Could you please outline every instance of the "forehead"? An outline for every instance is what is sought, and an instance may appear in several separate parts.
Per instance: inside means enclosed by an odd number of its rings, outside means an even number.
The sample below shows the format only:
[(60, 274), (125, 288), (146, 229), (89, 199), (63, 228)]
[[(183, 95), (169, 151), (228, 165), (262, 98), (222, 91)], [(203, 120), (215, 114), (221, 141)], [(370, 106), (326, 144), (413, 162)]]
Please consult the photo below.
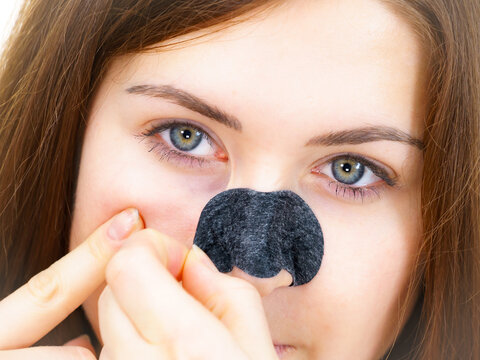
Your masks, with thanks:
[[(348, 127), (353, 119), (358, 123), (373, 125), (377, 124), (398, 126), (399, 121), (407, 122), (402, 127), (410, 129), (412, 134), (421, 137), (422, 128), (416, 120), (423, 116), (425, 73), (422, 49), (414, 32), (407, 23), (384, 4), (375, 0), (294, 0), (281, 3), (234, 26), (215, 32), (204, 30), (171, 40), (167, 49), (157, 52), (138, 55), (117, 67), (122, 70), (122, 77), (131, 84), (174, 84), (218, 104), (241, 119), (251, 116), (252, 112), (274, 116), (277, 120), (302, 119), (303, 124), (318, 122), (318, 113), (334, 122), (339, 128)], [(202, 33), (207, 35), (191, 40)]]

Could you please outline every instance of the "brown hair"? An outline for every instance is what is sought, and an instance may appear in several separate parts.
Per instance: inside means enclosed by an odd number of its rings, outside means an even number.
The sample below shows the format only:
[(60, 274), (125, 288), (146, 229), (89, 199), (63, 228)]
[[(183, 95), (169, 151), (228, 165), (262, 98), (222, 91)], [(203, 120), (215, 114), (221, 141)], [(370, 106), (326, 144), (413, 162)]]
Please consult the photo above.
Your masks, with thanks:
[[(415, 340), (419, 345), (407, 354), (406, 359), (480, 359), (480, 0), (384, 0), (413, 26), (424, 46), (427, 55), (430, 79), (427, 89), (429, 105), (425, 121), (424, 160), (422, 191), (422, 206), (424, 230), (424, 237), (417, 264), (423, 271), (423, 305), (420, 322)], [(410, 296), (416, 285), (412, 283), (410, 289)]]
[[(271, 2), (267, 0), (184, 0), (180, 1), (162, 0), (59, 0), (54, 3), (47, 0), (30, 0), (24, 6), (2, 57), (0, 83), (0, 299), (66, 253), (70, 229), (80, 149), (86, 124), (89, 103), (111, 60), (117, 56), (146, 50), (167, 39), (219, 24), (227, 26), (240, 16)], [(408, 359), (480, 359), (480, 353), (480, 113), (480, 36), (479, 31), (480, 5), (478, 0), (384, 0), (406, 17), (419, 34), (430, 59), (429, 111), (426, 121), (422, 199), (425, 236), (418, 264), (422, 269), (424, 302), (415, 340), (409, 344)], [(61, 343), (85, 331), (86, 321), (78, 310), (43, 342)], [(389, 358), (400, 357), (394, 347)]]

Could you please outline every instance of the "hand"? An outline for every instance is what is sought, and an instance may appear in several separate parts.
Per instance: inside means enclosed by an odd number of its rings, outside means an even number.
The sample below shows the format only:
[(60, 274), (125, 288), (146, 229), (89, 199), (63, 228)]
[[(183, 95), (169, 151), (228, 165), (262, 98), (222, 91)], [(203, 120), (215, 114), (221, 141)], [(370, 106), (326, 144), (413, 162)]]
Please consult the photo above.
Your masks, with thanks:
[(260, 359), (264, 360), (277, 359), (258, 292), (250, 283), (218, 272), (210, 260), (200, 249), (195, 247), (190, 251), (183, 245), (151, 229), (146, 229), (132, 235), (107, 266), (106, 275), (107, 285), (99, 300), (99, 311), (100, 331), (104, 345), (99, 360), (146, 359)]
[(128, 237), (131, 233), (143, 228), (143, 223), (135, 209), (128, 209), (103, 224), (78, 247), (43, 271), (33, 277), (24, 285), (0, 302), (0, 359), (7, 360), (34, 359), (38, 360), (73, 359), (95, 359), (91, 346), (85, 338), (78, 338), (69, 342), (62, 347), (37, 347), (27, 348), (44, 336), (84, 302), (86, 298), (105, 281), (105, 269), (109, 260), (122, 244), (122, 239)]

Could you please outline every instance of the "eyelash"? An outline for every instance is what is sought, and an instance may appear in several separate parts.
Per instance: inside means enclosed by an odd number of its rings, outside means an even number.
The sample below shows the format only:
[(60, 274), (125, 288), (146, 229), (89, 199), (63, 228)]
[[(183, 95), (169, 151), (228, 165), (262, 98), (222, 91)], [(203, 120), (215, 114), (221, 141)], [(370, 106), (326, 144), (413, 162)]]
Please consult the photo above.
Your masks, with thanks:
[[(385, 170), (371, 161), (357, 154), (349, 153), (344, 153), (330, 159), (327, 164), (331, 165), (335, 161), (339, 159), (346, 159), (356, 161), (360, 163), (372, 171), (373, 174), (383, 180), (383, 184), (366, 186), (361, 187), (348, 185), (332, 179), (328, 180), (328, 187), (334, 186), (336, 196), (355, 200), (359, 199), (363, 202), (367, 199), (374, 197), (380, 198), (382, 190), (387, 186), (393, 188), (397, 186), (397, 182), (395, 178), (390, 177)], [(185, 167), (198, 167), (202, 168), (207, 167), (218, 160), (210, 160), (204, 157), (188, 155), (187, 153), (177, 150), (164, 143), (163, 140), (152, 140), (150, 144), (152, 145), (149, 152), (155, 151), (162, 161), (173, 162), (181, 165)], [(138, 135), (141, 140), (150, 139), (156, 135), (175, 126), (186, 126), (195, 128), (201, 131), (204, 137), (209, 144), (213, 146), (217, 146), (205, 130), (189, 121), (169, 120), (159, 125), (154, 126)], [(311, 173), (316, 173), (314, 168)]]
[(361, 200), (362, 204), (366, 200), (368, 200), (374, 197), (380, 199), (381, 197), (382, 190), (384, 190), (385, 186), (390, 186), (388, 185), (382, 184), (374, 186), (366, 186), (360, 187), (350, 186), (334, 180), (329, 180), (328, 185), (330, 187), (335, 187), (335, 196), (356, 200)]

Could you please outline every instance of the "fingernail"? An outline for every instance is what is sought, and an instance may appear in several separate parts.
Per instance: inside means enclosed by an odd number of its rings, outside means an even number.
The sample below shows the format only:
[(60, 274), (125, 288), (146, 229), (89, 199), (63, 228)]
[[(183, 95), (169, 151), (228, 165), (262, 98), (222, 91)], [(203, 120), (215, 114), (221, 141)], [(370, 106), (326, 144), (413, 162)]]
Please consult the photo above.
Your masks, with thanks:
[(121, 240), (127, 237), (131, 232), (133, 228), (138, 221), (139, 217), (139, 213), (137, 209), (132, 208), (124, 211), (119, 214), (114, 218), (107, 231), (107, 235), (113, 240)]
[(218, 272), (218, 270), (214, 264), (205, 252), (200, 248), (197, 245), (193, 244), (192, 249), (193, 253), (199, 261), (211, 270), (217, 272)]

